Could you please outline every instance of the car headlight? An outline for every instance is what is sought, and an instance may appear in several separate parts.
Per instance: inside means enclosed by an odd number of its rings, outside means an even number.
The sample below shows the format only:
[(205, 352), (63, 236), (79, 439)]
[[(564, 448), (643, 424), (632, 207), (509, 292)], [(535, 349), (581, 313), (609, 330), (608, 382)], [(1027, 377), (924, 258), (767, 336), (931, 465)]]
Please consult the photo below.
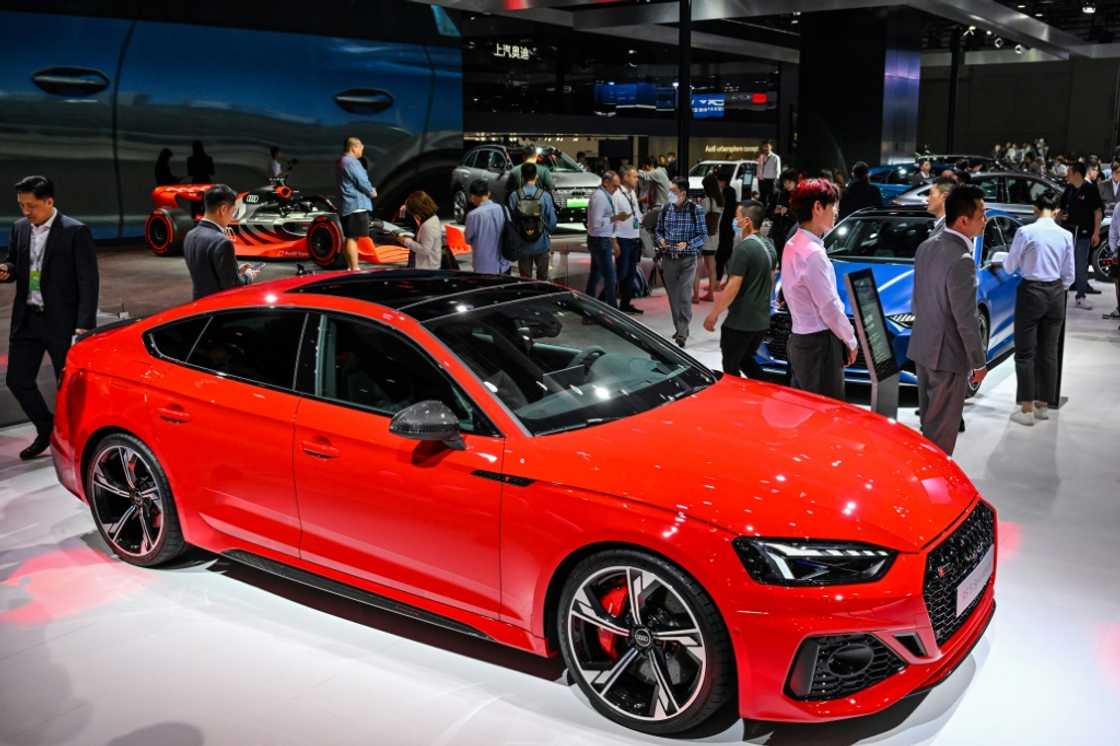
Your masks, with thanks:
[(793, 586), (813, 586), (863, 583), (875, 581), (883, 577), (895, 559), (897, 552), (865, 543), (786, 539), (767, 539), (740, 537), (732, 542), (745, 568), (754, 580), (762, 584)]
[(916, 318), (915, 314), (911, 313), (890, 314), (887, 318), (899, 325), (908, 328), (912, 327)]

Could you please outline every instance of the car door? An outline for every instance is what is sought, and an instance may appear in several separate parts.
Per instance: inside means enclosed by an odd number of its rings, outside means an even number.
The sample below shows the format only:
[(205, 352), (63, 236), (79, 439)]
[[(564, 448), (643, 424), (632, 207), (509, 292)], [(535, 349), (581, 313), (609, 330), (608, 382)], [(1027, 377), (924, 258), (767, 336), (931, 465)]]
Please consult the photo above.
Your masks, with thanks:
[(1000, 265), (991, 264), (994, 253), (1009, 251), (1018, 224), (1014, 220), (1001, 216), (992, 216), (985, 227), (982, 259), (978, 273), (978, 293), (981, 301), (988, 308), (991, 320), (989, 349), (993, 355), (1003, 347), (1013, 342), (1015, 297), (1019, 278), (1010, 274)]
[[(503, 440), (463, 394), (419, 346), (383, 324), (348, 316), (323, 315), (313, 344), (308, 336), (305, 359), (318, 359), (315, 371), (301, 371), (301, 388), (307, 394), (298, 407), (294, 444), (295, 476), (303, 530), (300, 553), (305, 560), (357, 578), (476, 613), (497, 617), (499, 600), (499, 520), (501, 485), (495, 478), (501, 470)], [(442, 444), (405, 439), (389, 432), (391, 416), (412, 403), (433, 399), (444, 402), (460, 415), (466, 449), (452, 450)]]
[(507, 184), (513, 165), (503, 150), (496, 148), (487, 148), (485, 160), (480, 156), (479, 165), (481, 172), (480, 177), (486, 180), (490, 188), (493, 199), (500, 203), (504, 203), (507, 193)]
[(298, 398), (293, 391), (296, 357), (306, 314), (299, 310), (265, 309), (236, 310), (205, 315), (154, 329), (147, 338), (148, 350), (163, 361), (148, 377), (149, 402), (159, 455), (169, 474), (177, 497), (207, 529), (234, 539), (230, 546), (250, 544), (298, 557), (299, 523), (292, 469), (292, 435)]
[[(59, 209), (87, 224), (96, 239), (117, 239), (121, 214), (114, 165), (113, 102), (118, 82), (118, 62), (132, 25), (128, 20), (0, 11), (0, 36), (5, 62), (0, 68), (0, 184), (7, 188), (28, 174), (44, 174), (54, 180)], [(14, 196), (0, 202), (0, 246), (10, 240), (6, 228), (20, 216)]]

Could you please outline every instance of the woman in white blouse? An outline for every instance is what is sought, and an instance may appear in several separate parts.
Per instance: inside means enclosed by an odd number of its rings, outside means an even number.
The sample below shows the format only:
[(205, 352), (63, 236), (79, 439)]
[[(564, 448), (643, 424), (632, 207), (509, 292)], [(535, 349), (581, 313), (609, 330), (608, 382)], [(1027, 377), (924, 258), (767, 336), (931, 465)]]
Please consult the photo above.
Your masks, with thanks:
[(415, 254), (415, 269), (439, 269), (441, 265), (442, 247), (442, 227), (437, 215), (438, 207), (428, 194), (421, 190), (410, 194), (405, 203), (405, 210), (418, 226), (415, 239), (404, 237), (402, 241), (403, 246)]

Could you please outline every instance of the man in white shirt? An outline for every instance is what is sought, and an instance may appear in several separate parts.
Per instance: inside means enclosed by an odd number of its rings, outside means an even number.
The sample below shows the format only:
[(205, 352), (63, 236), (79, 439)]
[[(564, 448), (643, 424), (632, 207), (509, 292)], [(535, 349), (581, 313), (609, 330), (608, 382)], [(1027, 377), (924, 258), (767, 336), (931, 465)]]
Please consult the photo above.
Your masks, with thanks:
[(627, 313), (639, 315), (644, 311), (632, 305), (637, 269), (641, 258), (642, 246), (640, 233), (643, 216), (637, 191), (639, 180), (638, 172), (633, 166), (628, 165), (621, 168), (619, 188), (612, 194), (615, 215), (630, 214), (627, 218), (614, 222), (614, 233), (619, 250), (616, 262), (616, 273), (618, 278), (620, 302), (619, 309)]
[(603, 174), (600, 187), (593, 192), (587, 209), (588, 249), (591, 256), (591, 266), (585, 293), (592, 297), (596, 297), (600, 278), (604, 283), (604, 302), (613, 307), (617, 307), (617, 280), (614, 260), (621, 253), (615, 235), (615, 224), (630, 217), (629, 213), (616, 211), (613, 199), (613, 195), (620, 185), (619, 175), (613, 171), (607, 171)]
[(844, 399), (844, 367), (855, 362), (857, 351), (856, 334), (838, 296), (835, 271), (825, 252), (822, 237), (835, 224), (838, 196), (835, 185), (824, 179), (810, 179), (799, 184), (790, 198), (790, 209), (801, 226), (784, 246), (781, 266), (782, 292), (791, 316), (792, 330), (787, 347), (793, 387), (841, 400)]
[(781, 159), (773, 150), (770, 140), (764, 140), (761, 145), (757, 163), (756, 177), (758, 181), (759, 200), (769, 209), (777, 178), (781, 172)]
[(1037, 419), (1048, 420), (1048, 405), (1055, 395), (1059, 338), (1065, 315), (1065, 295), (1075, 276), (1073, 235), (1054, 221), (1053, 216), (1059, 200), (1051, 193), (1044, 193), (1035, 198), (1034, 204), (1038, 217), (1034, 223), (1021, 227), (1015, 234), (1010, 252), (1004, 262), (1004, 268), (1008, 273), (1020, 272), (1023, 278), (1017, 290), (1014, 320), (1016, 377), (1018, 406), (1011, 416), (1012, 421), (1032, 427)]

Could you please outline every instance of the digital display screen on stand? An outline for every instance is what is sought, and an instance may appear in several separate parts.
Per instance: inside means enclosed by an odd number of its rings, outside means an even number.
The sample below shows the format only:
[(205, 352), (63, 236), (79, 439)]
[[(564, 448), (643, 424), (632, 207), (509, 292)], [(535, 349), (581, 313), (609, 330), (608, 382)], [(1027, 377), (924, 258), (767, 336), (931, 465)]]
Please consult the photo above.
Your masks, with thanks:
[(876, 283), (871, 269), (862, 269), (845, 275), (850, 305), (855, 317), (857, 335), (872, 383), (872, 410), (894, 419), (897, 414), (898, 364), (891, 344), (892, 340), (888, 330)]

